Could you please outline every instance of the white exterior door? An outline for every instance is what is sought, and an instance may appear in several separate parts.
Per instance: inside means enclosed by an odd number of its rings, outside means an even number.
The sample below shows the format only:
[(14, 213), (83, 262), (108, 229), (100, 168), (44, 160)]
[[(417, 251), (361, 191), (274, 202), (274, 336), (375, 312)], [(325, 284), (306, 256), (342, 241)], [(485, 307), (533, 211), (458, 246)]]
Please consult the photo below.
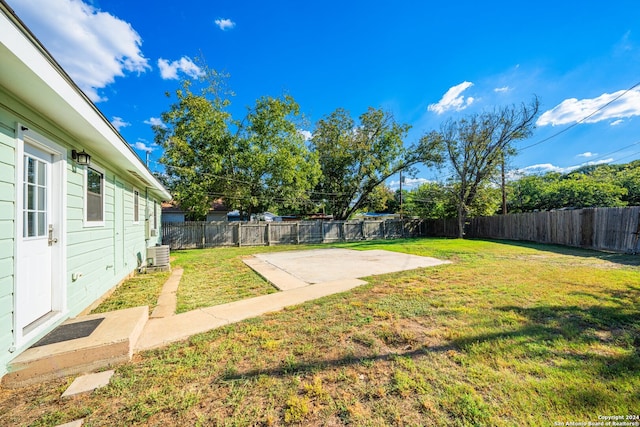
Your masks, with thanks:
[(17, 277), (15, 293), (15, 317), (17, 325), (17, 342), (28, 339), (29, 334), (35, 333), (59, 317), (64, 309), (63, 296), (63, 272), (64, 264), (63, 259), (62, 210), (64, 193), (62, 187), (65, 156), (42, 143), (42, 138), (32, 138), (25, 133), (23, 139), (23, 148), (18, 169), (19, 181), (17, 210), (18, 216), (18, 242)]

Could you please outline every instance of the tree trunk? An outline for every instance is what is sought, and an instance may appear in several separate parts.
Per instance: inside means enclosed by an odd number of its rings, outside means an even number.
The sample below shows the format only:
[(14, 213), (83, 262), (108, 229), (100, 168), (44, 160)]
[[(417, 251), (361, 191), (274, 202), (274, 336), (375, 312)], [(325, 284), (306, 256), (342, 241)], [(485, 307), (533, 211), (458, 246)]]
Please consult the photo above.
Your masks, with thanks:
[(458, 207), (458, 238), (462, 239), (463, 237), (464, 239), (464, 228), (466, 220), (466, 210), (463, 204), (461, 202)]

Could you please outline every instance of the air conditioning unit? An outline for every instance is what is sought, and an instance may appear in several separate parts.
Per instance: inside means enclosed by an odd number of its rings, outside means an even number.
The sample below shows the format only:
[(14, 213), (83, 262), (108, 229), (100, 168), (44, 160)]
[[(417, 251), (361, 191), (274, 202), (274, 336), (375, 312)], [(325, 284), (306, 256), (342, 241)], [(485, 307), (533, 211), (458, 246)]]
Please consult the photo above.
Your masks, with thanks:
[(170, 247), (167, 245), (162, 245), (160, 246), (153, 246), (147, 248), (147, 266), (162, 267), (169, 265), (170, 257)]

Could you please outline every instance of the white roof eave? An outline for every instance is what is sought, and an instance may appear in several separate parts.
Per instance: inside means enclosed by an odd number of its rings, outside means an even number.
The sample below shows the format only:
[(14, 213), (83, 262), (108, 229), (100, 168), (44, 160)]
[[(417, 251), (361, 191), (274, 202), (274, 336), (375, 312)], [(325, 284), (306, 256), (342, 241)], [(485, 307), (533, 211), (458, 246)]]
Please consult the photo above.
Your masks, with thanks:
[(82, 146), (72, 147), (80, 151), (84, 150), (96, 159), (117, 171), (142, 183), (163, 200), (171, 200), (171, 195), (153, 175), (129, 145), (87, 96), (83, 93), (26, 27), (2, 1), (0, 5), (0, 53), (0, 62), (2, 70), (0, 74), (0, 85), (22, 102), (40, 113), (72, 136)]

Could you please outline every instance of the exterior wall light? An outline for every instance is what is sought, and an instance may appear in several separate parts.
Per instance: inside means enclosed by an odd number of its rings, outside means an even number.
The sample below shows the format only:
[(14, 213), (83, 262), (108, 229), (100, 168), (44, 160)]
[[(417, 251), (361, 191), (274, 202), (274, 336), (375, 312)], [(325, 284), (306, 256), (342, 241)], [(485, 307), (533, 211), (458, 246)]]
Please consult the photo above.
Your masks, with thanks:
[(76, 150), (72, 150), (72, 158), (78, 165), (89, 166), (91, 157), (89, 154), (84, 151), (78, 152)]

